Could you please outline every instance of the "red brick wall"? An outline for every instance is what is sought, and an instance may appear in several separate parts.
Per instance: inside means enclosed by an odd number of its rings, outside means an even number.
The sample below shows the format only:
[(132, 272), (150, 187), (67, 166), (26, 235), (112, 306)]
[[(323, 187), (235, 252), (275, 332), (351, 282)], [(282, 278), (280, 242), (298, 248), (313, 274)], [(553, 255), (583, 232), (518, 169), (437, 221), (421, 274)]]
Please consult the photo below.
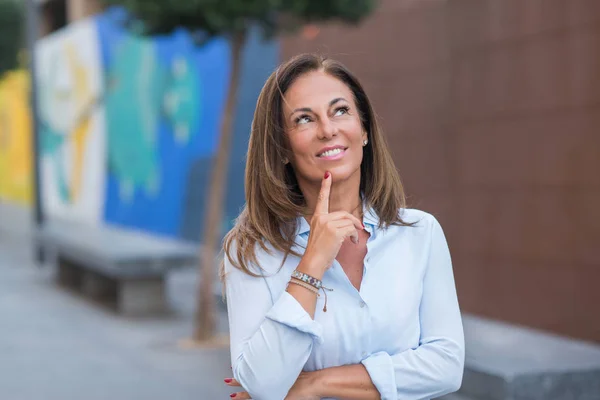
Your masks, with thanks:
[(319, 51), (343, 60), (363, 81), (381, 118), (412, 205), (437, 215), (446, 232), (453, 256), (460, 301), (464, 311), (600, 342), (600, 0), (384, 0), (380, 9), (357, 29), (336, 25), (322, 26), (316, 39), (310, 40), (302, 35), (284, 38), (282, 45), (283, 59), (303, 51)]

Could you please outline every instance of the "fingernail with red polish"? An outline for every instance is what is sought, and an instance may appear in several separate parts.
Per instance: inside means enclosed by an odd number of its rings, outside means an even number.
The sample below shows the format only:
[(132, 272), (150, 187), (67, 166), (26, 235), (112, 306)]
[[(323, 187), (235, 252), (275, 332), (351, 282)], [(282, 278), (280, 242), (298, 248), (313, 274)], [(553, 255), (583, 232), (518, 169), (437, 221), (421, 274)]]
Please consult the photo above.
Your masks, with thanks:
[(236, 397), (236, 393), (234, 393), (229, 396), (232, 398)]
[(330, 174), (330, 173), (331, 172), (327, 171), (324, 176), (324, 180), (325, 179), (329, 178)]
[(232, 379), (231, 379), (227, 378), (229, 379), (224, 379), (224, 382), (227, 383), (231, 383), (232, 381)]

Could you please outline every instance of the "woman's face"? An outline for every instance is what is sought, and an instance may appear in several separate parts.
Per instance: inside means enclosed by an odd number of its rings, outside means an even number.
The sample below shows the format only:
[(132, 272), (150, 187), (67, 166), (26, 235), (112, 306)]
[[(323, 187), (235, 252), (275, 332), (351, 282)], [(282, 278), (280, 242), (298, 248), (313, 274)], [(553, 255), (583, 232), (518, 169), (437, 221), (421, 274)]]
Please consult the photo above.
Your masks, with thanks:
[(352, 92), (343, 82), (322, 71), (313, 71), (298, 77), (285, 93), (283, 116), (292, 154), (290, 161), (295, 171), (300, 186), (307, 183), (314, 184), (321, 181), (326, 171), (330, 171), (335, 182), (352, 178), (360, 182), (360, 167), (363, 155), (363, 140), (368, 138), (363, 130), (359, 115)]

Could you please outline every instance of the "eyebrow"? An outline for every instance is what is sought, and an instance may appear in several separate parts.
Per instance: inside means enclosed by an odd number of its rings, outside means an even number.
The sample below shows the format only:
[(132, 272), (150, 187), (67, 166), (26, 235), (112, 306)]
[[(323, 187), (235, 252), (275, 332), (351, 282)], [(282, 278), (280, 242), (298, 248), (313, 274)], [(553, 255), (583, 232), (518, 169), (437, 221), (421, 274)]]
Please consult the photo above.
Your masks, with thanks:
[[(289, 116), (291, 117), (294, 113), (299, 112), (313, 112), (311, 108), (307, 107), (302, 107), (304, 108), (298, 108), (292, 111)], [(335, 104), (340, 101), (346, 101), (346, 99), (342, 97), (339, 97), (334, 99), (329, 102), (329, 107), (333, 106)]]

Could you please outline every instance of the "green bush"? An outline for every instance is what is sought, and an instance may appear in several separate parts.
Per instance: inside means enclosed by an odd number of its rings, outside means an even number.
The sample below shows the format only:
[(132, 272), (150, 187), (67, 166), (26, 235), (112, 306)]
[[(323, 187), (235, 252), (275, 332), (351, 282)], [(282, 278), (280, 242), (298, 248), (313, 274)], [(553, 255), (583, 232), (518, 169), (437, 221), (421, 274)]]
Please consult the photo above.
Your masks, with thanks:
[(19, 64), (18, 56), (24, 45), (24, 24), (25, 20), (24, 9), (24, 0), (0, 0), (0, 75), (9, 70), (17, 68)]
[(137, 20), (142, 22), (146, 33), (168, 33), (179, 27), (184, 27), (193, 32), (200, 30), (209, 36), (218, 35), (227, 35), (246, 31), (250, 25), (260, 25), (267, 34), (274, 34), (278, 31), (297, 27), (301, 23), (326, 21), (335, 19), (348, 23), (356, 23), (375, 9), (378, 0), (151, 0), (104, 0), (105, 4), (124, 6)]

